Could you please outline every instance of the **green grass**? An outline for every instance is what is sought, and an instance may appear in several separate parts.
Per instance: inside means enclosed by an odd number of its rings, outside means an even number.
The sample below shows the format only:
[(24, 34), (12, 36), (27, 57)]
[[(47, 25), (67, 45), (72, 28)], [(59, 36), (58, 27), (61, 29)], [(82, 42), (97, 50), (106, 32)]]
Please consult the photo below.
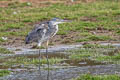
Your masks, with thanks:
[(0, 43), (4, 42), (6, 41), (1, 38), (0, 39)]
[(80, 60), (87, 59), (94, 60), (102, 62), (102, 61), (111, 62), (115, 63), (120, 64), (120, 54), (119, 49), (116, 48), (116, 47), (109, 45), (107, 46), (95, 44), (85, 44), (87, 45), (82, 45), (84, 46), (77, 50), (72, 50), (68, 51), (72, 54), (69, 56), (70, 59), (75, 60)]
[[(90, 35), (92, 34), (88, 35), (86, 36), (88, 37), (84, 37), (76, 40), (76, 42), (84, 42), (88, 41), (86, 42), (91, 41), (103, 41), (112, 40), (116, 40), (111, 38), (113, 37), (107, 36), (95, 35)], [(87, 34), (83, 34), (81, 35), (85, 35)]]
[[(64, 59), (56, 58), (50, 58), (49, 60), (49, 64), (52, 65), (53, 64), (57, 64), (63, 60)], [(37, 59), (33, 59), (31, 63), (34, 64), (39, 64), (39, 60)], [(42, 59), (41, 62), (41, 64), (47, 64), (47, 60), (46, 59)]]
[(6, 75), (10, 74), (11, 71), (5, 70), (0, 70), (0, 77), (6, 76)]
[(120, 76), (116, 75), (96, 75), (84, 74), (86, 75), (81, 75), (81, 76), (75, 79), (71, 79), (74, 80), (119, 80), (120, 78)]
[(15, 53), (5, 48), (0, 48), (0, 53), (3, 54), (8, 54)]
[[(17, 57), (15, 58), (10, 58), (5, 62), (4, 63), (5, 65), (9, 65), (13, 64), (11, 65), (22, 64), (26, 65), (33, 64), (38, 65), (39, 63), (39, 59), (37, 58), (33, 58), (21, 57)], [(50, 65), (57, 64), (63, 60), (65, 59), (57, 58), (51, 58), (50, 57), (49, 62)], [(47, 64), (47, 60), (48, 59), (45, 58), (41, 59), (40, 63), (41, 61), (41, 66), (43, 64)]]
[(73, 60), (78, 60), (87, 59), (92, 55), (89, 53), (83, 53), (85, 54), (82, 53), (80, 54), (76, 54), (78, 55), (74, 54), (70, 55), (70, 57), (69, 58)]
[[(69, 19), (73, 21), (74, 22), (70, 23), (61, 24), (59, 28), (60, 28), (58, 33), (56, 34), (61, 35), (66, 35), (71, 34), (72, 36), (72, 32), (70, 31), (74, 31), (80, 34), (84, 32), (87, 32), (84, 34), (88, 34), (84, 37), (86, 38), (79, 38), (85, 36), (83, 35), (76, 36), (79, 37), (75, 39), (75, 42), (94, 41), (99, 41), (114, 40), (114, 38), (106, 36), (97, 35), (93, 35), (89, 34), (91, 30), (92, 31), (97, 29), (96, 28), (102, 27), (105, 30), (112, 31), (116, 36), (119, 32), (118, 27), (120, 24), (119, 22), (120, 6), (119, 7), (120, 2), (115, 2), (107, 1), (101, 2), (103, 1), (97, 1), (93, 3), (81, 3), (73, 5), (57, 4), (53, 4), (46, 7), (39, 7), (37, 8), (31, 4), (32, 5), (28, 5), (28, 3), (20, 3), (18, 2), (10, 3), (8, 7), (6, 8), (0, 8), (1, 13), (0, 14), (0, 37), (4, 36), (9, 37), (13, 36), (18, 37), (25, 37), (29, 31), (33, 28), (33, 24), (34, 24), (37, 22), (45, 21), (50, 19), (54, 17)], [(14, 31), (11, 30), (15, 29), (14, 30)], [(117, 39), (119, 40), (118, 37)], [(15, 13), (17, 14), (14, 14)]]
[(105, 48), (103, 49), (115, 48), (114, 46), (110, 45), (104, 46), (106, 45), (94, 44), (86, 44), (82, 46), (84, 47), (82, 48)]
[(120, 64), (120, 53), (116, 53), (118, 54), (111, 56), (105, 55), (97, 56), (96, 59), (98, 61), (102, 61), (115, 62), (115, 63)]
[(94, 36), (89, 36), (88, 39), (94, 41), (102, 41), (111, 40), (111, 37), (109, 36), (100, 36), (92, 35)]

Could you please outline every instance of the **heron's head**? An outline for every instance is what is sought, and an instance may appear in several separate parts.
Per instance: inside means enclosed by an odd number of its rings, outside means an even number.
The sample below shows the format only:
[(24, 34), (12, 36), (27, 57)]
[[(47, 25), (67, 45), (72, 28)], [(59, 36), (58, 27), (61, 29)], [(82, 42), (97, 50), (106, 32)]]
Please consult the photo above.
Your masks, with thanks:
[(53, 19), (49, 21), (54, 25), (57, 25), (63, 23), (70, 22), (70, 20), (66, 20), (57, 18), (53, 18)]

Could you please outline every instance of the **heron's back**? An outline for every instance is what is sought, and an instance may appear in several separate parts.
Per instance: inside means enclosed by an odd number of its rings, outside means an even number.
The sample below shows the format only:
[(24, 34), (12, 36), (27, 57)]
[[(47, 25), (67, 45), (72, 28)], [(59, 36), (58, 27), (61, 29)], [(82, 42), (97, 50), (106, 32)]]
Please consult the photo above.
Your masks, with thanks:
[[(49, 22), (44, 22), (46, 23), (43, 23), (35, 25), (35, 28), (27, 35), (26, 40), (27, 43), (32, 42), (43, 42), (50, 39), (52, 37), (56, 34), (58, 30), (58, 26), (53, 26), (49, 25)], [(56, 27), (57, 27), (57, 28), (56, 29)]]

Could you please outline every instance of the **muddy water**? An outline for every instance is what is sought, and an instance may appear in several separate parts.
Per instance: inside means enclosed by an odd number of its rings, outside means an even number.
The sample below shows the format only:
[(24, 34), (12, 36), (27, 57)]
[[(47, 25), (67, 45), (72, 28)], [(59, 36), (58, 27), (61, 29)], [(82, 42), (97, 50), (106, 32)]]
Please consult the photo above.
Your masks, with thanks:
[(65, 63), (70, 65), (71, 66), (75, 66), (79, 67), (90, 66), (103, 65), (107, 64), (108, 63), (99, 62), (87, 59), (83, 60), (85, 59), (81, 60), (65, 60), (61, 62), (61, 64)]
[[(62, 53), (58, 52), (54, 52), (56, 53), (52, 53), (48, 54), (48, 58), (68, 58), (69, 55), (67, 54), (65, 54), (61, 52)], [(39, 58), (39, 54), (34, 54), (36, 55), (32, 54), (34, 55), (26, 55), (27, 58)], [(47, 54), (41, 53), (41, 58), (45, 57), (46, 55)]]
[[(59, 64), (55, 65), (50, 65), (50, 68), (54, 68), (50, 70), (50, 80), (68, 80), (74, 78), (75, 78), (81, 74), (87, 74), (85, 73), (96, 74), (120, 74), (120, 65), (118, 64), (107, 63), (103, 62), (99, 62), (92, 60), (87, 59), (79, 60), (70, 60), (69, 57), (69, 53), (67, 52), (65, 52), (65, 50), (74, 49), (78, 49), (76, 48), (81, 47), (81, 45), (73, 46), (71, 45), (70, 47), (68, 46), (53, 47), (49, 48), (49, 54), (48, 52), (49, 58), (62, 58), (66, 60), (61, 61)], [(13, 73), (10, 74), (10, 75), (0, 78), (0, 80), (47, 80), (47, 70), (42, 65), (41, 70), (42, 75), (40, 77), (39, 69), (38, 71), (38, 66), (32, 65), (24, 66), (24, 64), (20, 65), (14, 65), (8, 66), (4, 65), (0, 65), (0, 69), (7, 69), (12, 71)], [(16, 53), (16, 54), (6, 58), (5, 60), (9, 58), (14, 58), (26, 56), (24, 57), (29, 58), (31, 59), (34, 58), (38, 58), (39, 56), (39, 54), (38, 49), (24, 49), (20, 48), (19, 50), (15, 48), (10, 48), (10, 49), (15, 51)], [(46, 56), (45, 51), (43, 48), (41, 51), (41, 58), (45, 57)], [(3, 60), (0, 60), (0, 63), (2, 63), (4, 62), (4, 58)], [(101, 45), (105, 45), (107, 44), (103, 44)], [(118, 44), (117, 46), (119, 47)]]
[[(101, 65), (97, 66), (89, 66), (81, 67), (71, 68), (59, 69), (50, 71), (50, 80), (68, 80), (74, 78), (75, 78), (81, 74), (89, 73), (94, 74), (103, 74), (101, 75), (106, 74), (120, 74), (119, 71), (120, 73), (120, 65)], [(23, 71), (16, 73), (10, 75), (6, 77), (2, 77), (5, 79), (3, 80), (48, 80), (46, 79), (47, 75), (47, 71), (42, 70), (41, 73), (42, 73), (41, 77), (40, 75), (38, 71), (39, 70), (32, 70), (30, 71)]]
[[(59, 52), (63, 52), (67, 50), (73, 49), (77, 49), (83, 45), (81, 44), (77, 44), (75, 45), (63, 45), (51, 46), (48, 48), (48, 52), (51, 53)], [(17, 55), (24, 54), (38, 54), (39, 53), (39, 49), (31, 49), (19, 47), (5, 47), (8, 48), (10, 50), (14, 51), (16, 55), (17, 53)], [(40, 49), (41, 54), (42, 53), (46, 53), (46, 50), (44, 49)]]
[[(69, 55), (61, 53), (51, 53), (50, 55), (49, 53), (49, 58), (57, 57), (58, 58), (65, 58), (66, 60), (61, 61), (60, 64), (56, 65), (51, 65), (50, 68), (54, 68), (50, 70), (50, 80), (68, 80), (74, 78), (75, 78), (81, 74), (87, 74), (85, 73), (96, 74), (115, 74), (117, 71), (119, 75), (120, 69), (120, 65), (110, 64), (101, 62), (97, 62), (92, 60), (86, 60), (88, 59), (82, 60), (69, 60)], [(10, 74), (10, 75), (0, 78), (0, 80), (28, 80), (47, 80), (47, 69), (46, 71), (43, 66), (41, 69), (41, 73), (42, 73), (41, 77), (37, 66), (31, 65), (33, 66), (24, 67), (26, 66), (20, 67), (23, 65), (11, 65), (13, 66), (9, 67), (10, 69), (13, 73)], [(38, 58), (38, 57), (37, 53), (36, 55), (26, 55), (26, 57), (31, 59), (34, 58)], [(5, 67), (3, 66), (1, 67), (0, 68), (2, 69), (2, 67), (4, 67), (3, 69), (7, 69), (8, 68), (7, 66)], [(42, 57), (46, 56), (44, 55), (46, 54), (42, 54)], [(69, 65), (64, 65), (67, 64)]]
[[(50, 53), (61, 52), (67, 51), (65, 50), (77, 49), (83, 46), (83, 44), (75, 44), (71, 45), (62, 45), (50, 46), (48, 49), (49, 54)], [(28, 54), (39, 54), (39, 49), (31, 49), (24, 47), (26, 48), (20, 47), (13, 47), (8, 46), (8, 47), (5, 48), (9, 48), (7, 49), (11, 50), (15, 52), (15, 55), (19, 55)], [(120, 43), (98, 43), (101, 45), (105, 45), (105, 46), (109, 45), (117, 47), (120, 47)], [(42, 53), (46, 53), (46, 50), (44, 49), (40, 49), (41, 54)], [(13, 53), (13, 55), (14, 55), (14, 54)], [(6, 55), (5, 54), (5, 56), (6, 56)]]

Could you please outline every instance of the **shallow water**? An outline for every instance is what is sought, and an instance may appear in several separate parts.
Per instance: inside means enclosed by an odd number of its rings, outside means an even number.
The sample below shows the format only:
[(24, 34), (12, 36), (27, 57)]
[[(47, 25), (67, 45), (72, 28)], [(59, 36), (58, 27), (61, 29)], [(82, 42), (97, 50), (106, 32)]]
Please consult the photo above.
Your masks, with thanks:
[(86, 66), (91, 66), (104, 65), (109, 63), (99, 62), (87, 59), (82, 59), (84, 60), (65, 60), (61, 62), (61, 64), (64, 63), (69, 64), (71, 66), (83, 67)]
[[(48, 54), (49, 58), (60, 58), (65, 59), (58, 64), (50, 65), (50, 80), (68, 80), (74, 78), (75, 78), (81, 74), (87, 74), (85, 73), (96, 74), (120, 74), (120, 66), (119, 64), (115, 64), (106, 62), (100, 62), (93, 60), (87, 59), (77, 60), (73, 60), (69, 59), (69, 57), (70, 53), (67, 51), (65, 50), (78, 49), (83, 45), (79, 44), (77, 45), (66, 45), (51, 47), (48, 50)], [(2, 65), (1, 63), (4, 63), (7, 59), (12, 58), (23, 57), (31, 59), (36, 58), (34, 59), (39, 58), (39, 50), (37, 49), (13, 48), (8, 48), (11, 50), (15, 51), (15, 54), (8, 55), (7, 57), (0, 60), (0, 65), (0, 69), (7, 69), (12, 71), (12, 73), (10, 75), (0, 78), (0, 80), (33, 80), (48, 80), (46, 79), (47, 75), (47, 69), (46, 71), (47, 65), (41, 66), (41, 72), (42, 73), (41, 77), (38, 68), (38, 64), (37, 66), (32, 64), (30, 64), (26, 66), (24, 64), (10, 65), (12, 66)], [(46, 57), (45, 50), (46, 49), (42, 49), (40, 53), (41, 53), (41, 58), (42, 58)], [(98, 49), (101, 51), (106, 52), (103, 54), (110, 55), (114, 55), (112, 51), (112, 54), (108, 54), (109, 51), (110, 53), (112, 49), (108, 50), (102, 50)], [(120, 44), (112, 44), (115, 46), (120, 47)], [(100, 44), (103, 45), (109, 45), (108, 43)], [(7, 56), (5, 55), (4, 55), (2, 56)]]
[[(98, 66), (91, 66), (77, 67), (67, 68), (63, 68), (55, 70), (50, 71), (50, 80), (68, 80), (72, 78), (75, 78), (81, 74), (87, 74), (85, 73), (96, 74), (103, 74), (101, 75), (106, 74), (119, 74), (120, 76), (120, 65), (100, 65)], [(39, 72), (37, 71), (39, 70), (34, 70), (28, 71), (28, 70), (26, 71), (22, 71), (15, 73), (12, 74), (6, 77), (4, 77), (3, 76), (4, 80), (48, 80), (46, 79), (47, 75), (47, 71), (43, 70), (41, 70), (42, 75), (40, 76)]]

